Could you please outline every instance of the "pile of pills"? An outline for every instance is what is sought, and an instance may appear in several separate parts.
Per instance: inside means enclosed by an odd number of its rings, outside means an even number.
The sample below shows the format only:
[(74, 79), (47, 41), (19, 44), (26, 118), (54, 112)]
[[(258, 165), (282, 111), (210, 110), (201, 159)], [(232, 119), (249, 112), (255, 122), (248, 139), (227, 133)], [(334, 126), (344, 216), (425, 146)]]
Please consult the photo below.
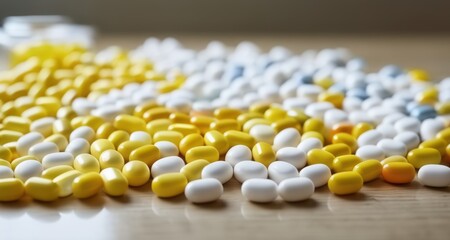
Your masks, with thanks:
[(123, 196), (129, 188), (151, 183), (151, 191), (160, 198), (169, 198), (184, 194), (189, 201), (197, 204), (218, 200), (224, 192), (223, 185), (234, 177), (240, 183), (243, 197), (251, 202), (271, 202), (279, 197), (285, 201), (301, 201), (311, 197), (316, 188), (327, 185), (330, 192), (341, 195), (357, 193), (367, 182), (380, 178), (391, 184), (408, 184), (416, 179), (423, 185), (431, 187), (449, 187), (450, 181), (450, 115), (450, 77), (439, 82), (430, 80), (426, 72), (418, 69), (406, 70), (393, 65), (386, 66), (377, 72), (367, 72), (364, 60), (354, 57), (344, 49), (308, 50), (298, 56), (280, 45), (264, 53), (253, 43), (243, 42), (232, 49), (219, 42), (212, 42), (202, 51), (187, 49), (174, 39), (159, 40), (150, 38), (142, 46), (128, 52), (112, 46), (95, 54), (75, 45), (36, 43), (19, 46), (12, 53), (11, 69), (0, 72), (0, 201), (15, 201), (27, 196), (38, 201), (53, 201), (64, 197), (89, 198), (102, 191), (109, 196)]

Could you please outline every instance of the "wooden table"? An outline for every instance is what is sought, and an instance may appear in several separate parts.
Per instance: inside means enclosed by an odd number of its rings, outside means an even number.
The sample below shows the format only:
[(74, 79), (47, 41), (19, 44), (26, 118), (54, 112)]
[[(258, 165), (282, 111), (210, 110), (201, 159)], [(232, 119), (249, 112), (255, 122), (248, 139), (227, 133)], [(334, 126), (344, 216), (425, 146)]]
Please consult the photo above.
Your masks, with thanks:
[[(256, 204), (245, 201), (240, 192), (240, 185), (234, 180), (224, 185), (225, 193), (219, 201), (204, 205), (189, 204), (183, 195), (172, 199), (159, 199), (151, 193), (149, 184), (139, 188), (130, 189), (126, 196), (118, 198), (111, 198), (101, 194), (91, 199), (81, 201), (70, 197), (51, 203), (38, 203), (26, 198), (19, 202), (0, 204), (0, 239), (131, 239), (313, 239), (450, 239), (450, 188), (442, 189), (425, 188), (416, 182), (405, 185), (391, 185), (379, 180), (366, 184), (358, 194), (340, 197), (330, 194), (327, 187), (318, 188), (310, 200), (297, 203), (286, 203), (280, 200), (270, 204)], [(210, 40), (222, 40), (229, 44), (235, 44), (242, 40), (252, 40), (266, 49), (274, 45), (284, 45), (298, 52), (309, 48), (344, 47), (351, 49), (354, 53), (367, 59), (372, 69), (377, 69), (384, 64), (391, 63), (398, 64), (404, 67), (421, 67), (430, 71), (432, 76), (438, 80), (450, 75), (450, 36), (403, 36), (399, 37), (381, 36), (261, 36), (181, 35), (177, 36), (187, 46), (197, 48), (204, 46)], [(116, 44), (132, 48), (144, 40), (144, 36), (110, 36), (100, 39), (99, 46)]]

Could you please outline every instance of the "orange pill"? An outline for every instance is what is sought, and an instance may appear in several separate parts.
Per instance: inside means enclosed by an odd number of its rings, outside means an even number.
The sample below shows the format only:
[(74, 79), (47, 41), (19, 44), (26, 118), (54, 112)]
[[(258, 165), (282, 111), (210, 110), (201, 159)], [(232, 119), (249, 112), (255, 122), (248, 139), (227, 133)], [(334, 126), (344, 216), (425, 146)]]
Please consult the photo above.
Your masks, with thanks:
[(330, 143), (333, 137), (333, 136), (339, 133), (346, 133), (351, 135), (353, 130), (353, 124), (345, 122), (342, 123), (334, 124), (331, 129), (329, 133), (329, 139)]
[(383, 166), (382, 173), (383, 179), (387, 182), (395, 184), (404, 184), (412, 182), (414, 179), (416, 174), (414, 166), (412, 164), (404, 162), (392, 162), (388, 163)]

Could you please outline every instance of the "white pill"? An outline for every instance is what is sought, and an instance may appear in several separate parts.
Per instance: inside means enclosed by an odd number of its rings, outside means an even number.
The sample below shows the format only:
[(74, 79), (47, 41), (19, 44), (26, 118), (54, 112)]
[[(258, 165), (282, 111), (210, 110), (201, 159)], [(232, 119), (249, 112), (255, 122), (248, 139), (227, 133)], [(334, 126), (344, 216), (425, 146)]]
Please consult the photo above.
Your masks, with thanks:
[(55, 143), (51, 142), (41, 142), (34, 145), (29, 149), (28, 154), (35, 157), (40, 161), (44, 158), (43, 157), (47, 155), (47, 154), (59, 152), (58, 146)]
[(406, 147), (408, 151), (417, 147), (420, 143), (420, 139), (418, 135), (414, 132), (409, 131), (405, 131), (398, 134), (398, 135), (394, 137), (394, 140), (397, 141), (402, 142)]
[(42, 173), (43, 169), (41, 163), (35, 160), (26, 160), (26, 161), (19, 163), (14, 170), (14, 176), (23, 182), (26, 182), (29, 178), (34, 177), (40, 177)]
[(418, 179), (420, 183), (426, 186), (433, 187), (448, 187), (450, 184), (450, 168), (444, 165), (434, 164), (430, 164), (424, 166), (419, 169), (418, 174)]
[(420, 133), (422, 140), (427, 140), (435, 138), (438, 133), (442, 130), (445, 129), (445, 125), (444, 121), (437, 119), (427, 119), (423, 121), (420, 128)]
[(298, 144), (297, 148), (302, 151), (306, 154), (311, 150), (314, 149), (321, 149), (323, 146), (323, 144), (319, 139), (315, 138), (308, 138), (303, 140)]
[(168, 141), (160, 141), (153, 144), (159, 149), (160, 153), (160, 157), (162, 158), (172, 156), (178, 156), (179, 152), (179, 150), (177, 146), (173, 143)]
[(268, 172), (269, 178), (276, 182), (277, 183), (279, 183), (284, 180), (290, 178), (297, 178), (298, 176), (298, 171), (296, 167), (289, 163), (281, 161), (276, 161), (272, 163), (271, 163), (268, 168)]
[(149, 133), (142, 131), (136, 131), (132, 133), (131, 132), (130, 139), (128, 140), (133, 141), (140, 141), (148, 143), (152, 143), (152, 138)]
[(41, 133), (44, 137), (50, 136), (53, 132), (53, 124), (55, 120), (55, 118), (51, 117), (43, 117), (45, 118), (41, 118), (32, 122), (30, 126), (30, 131), (33, 132), (37, 132)]
[(406, 117), (403, 113), (397, 112), (387, 115), (384, 119), (383, 118), (382, 124), (388, 124), (394, 126), (395, 123), (399, 120), (405, 117)]
[(72, 154), (74, 158), (80, 154), (85, 153), (89, 153), (90, 149), (90, 145), (88, 141), (85, 139), (82, 138), (72, 139), (71, 141), (67, 146), (65, 150), (65, 152), (71, 153)]
[(271, 144), (273, 144), (274, 139), (276, 135), (276, 133), (274, 129), (271, 126), (267, 125), (259, 124), (254, 126), (250, 129), (249, 134), (258, 142), (265, 142)]
[(385, 155), (382, 149), (379, 147), (375, 145), (366, 145), (359, 148), (358, 149), (355, 154), (355, 155), (359, 157), (363, 160), (367, 160), (374, 159), (382, 161), (385, 157)]
[(315, 190), (315, 187), (313, 183), (309, 178), (303, 177), (298, 177), (296, 178), (291, 178), (284, 180), (279, 184), (277, 189), (278, 193), (283, 200), (289, 202), (303, 201), (311, 197)]
[(152, 165), (151, 170), (151, 174), (153, 178), (154, 178), (162, 174), (169, 173), (180, 172), (181, 168), (185, 166), (183, 159), (177, 156), (167, 156), (169, 157), (164, 157), (158, 160)]
[(407, 131), (411, 131), (415, 133), (419, 133), (421, 124), (419, 120), (413, 117), (406, 117), (397, 121), (394, 126), (398, 133), (404, 132)]
[(234, 167), (236, 164), (242, 161), (248, 161), (252, 159), (252, 154), (251, 149), (244, 145), (237, 145), (232, 147), (228, 150), (228, 151), (225, 156), (225, 161), (229, 163), (230, 165)]
[(276, 159), (279, 161), (287, 162), (288, 163), (299, 169), (303, 168), (306, 164), (306, 156), (305, 152), (304, 152), (298, 148), (294, 147), (286, 147), (278, 150), (276, 154)]
[(90, 143), (92, 143), (95, 139), (96, 134), (94, 130), (91, 128), (87, 126), (81, 126), (74, 130), (70, 135), (70, 141), (71, 141), (78, 138), (82, 138), (86, 140)]
[(323, 119), (324, 117), (325, 112), (329, 110), (334, 108), (334, 105), (329, 102), (315, 102), (317, 103), (312, 103), (307, 106), (305, 110), (305, 114), (306, 114), (309, 116), (316, 118)]
[(300, 177), (305, 177), (310, 179), (313, 183), (316, 188), (324, 185), (328, 183), (328, 181), (331, 176), (331, 171), (329, 167), (323, 164), (315, 164), (306, 167), (301, 170), (299, 174)]
[(44, 137), (41, 133), (37, 132), (31, 132), (24, 135), (18, 139), (16, 149), (18, 153), (20, 156), (24, 156), (27, 155), (30, 147), (36, 144), (44, 141)]
[(396, 155), (405, 156), (407, 152), (406, 146), (400, 141), (389, 139), (383, 139), (378, 142), (377, 147), (381, 148), (384, 153), (385, 157), (388, 157)]
[(8, 178), (12, 178), (14, 177), (14, 173), (12, 169), (6, 166), (1, 166), (0, 164), (0, 179)]
[(348, 113), (339, 109), (330, 109), (325, 112), (323, 119), (325, 127), (330, 128), (330, 129), (336, 124), (344, 122), (348, 120)]
[(216, 179), (212, 178), (205, 179), (200, 179), (192, 181), (187, 184), (185, 188), (185, 195), (188, 201), (195, 203), (205, 203), (215, 201), (220, 198), (223, 193), (223, 187), (220, 181)]
[(58, 152), (54, 153), (51, 153), (43, 157), (42, 161), (42, 165), (44, 169), (45, 169), (56, 166), (65, 165), (72, 166), (73, 164), (74, 158), (72, 154), (67, 152)]
[(376, 130), (370, 130), (365, 132), (358, 137), (357, 142), (360, 147), (367, 145), (376, 145), (382, 138), (383, 140), (383, 135), (379, 132)]
[(233, 176), (233, 168), (228, 162), (222, 161), (218, 161), (211, 163), (204, 167), (201, 174), (202, 178), (212, 178), (216, 179), (222, 183), (223, 184), (229, 181)]
[(397, 133), (396, 130), (393, 125), (385, 124), (381, 124), (376, 127), (376, 130), (382, 134), (384, 138), (391, 138), (395, 137)]
[(234, 167), (234, 177), (241, 183), (247, 180), (256, 178), (265, 179), (268, 177), (268, 172), (266, 167), (262, 164), (258, 162), (252, 161), (244, 161), (237, 163)]
[(301, 136), (298, 130), (294, 128), (287, 128), (281, 131), (275, 136), (273, 146), (274, 150), (278, 150), (285, 147), (297, 147), (301, 140)]
[(260, 203), (265, 203), (272, 202), (276, 199), (278, 195), (277, 190), (277, 185), (274, 181), (267, 179), (251, 179), (246, 181), (242, 184), (241, 189), (242, 194), (248, 201)]

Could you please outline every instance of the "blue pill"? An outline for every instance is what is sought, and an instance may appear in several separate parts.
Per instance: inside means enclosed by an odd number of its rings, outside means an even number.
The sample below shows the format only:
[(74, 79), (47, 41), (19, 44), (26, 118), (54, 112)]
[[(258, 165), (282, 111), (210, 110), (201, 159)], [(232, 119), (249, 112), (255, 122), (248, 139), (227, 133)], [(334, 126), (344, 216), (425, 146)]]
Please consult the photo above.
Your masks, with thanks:
[(423, 106), (419, 106), (415, 108), (410, 112), (410, 116), (414, 117), (420, 120), (421, 121), (423, 121), (430, 118), (434, 118), (437, 116), (437, 112), (436, 111), (433, 107), (424, 105)]

